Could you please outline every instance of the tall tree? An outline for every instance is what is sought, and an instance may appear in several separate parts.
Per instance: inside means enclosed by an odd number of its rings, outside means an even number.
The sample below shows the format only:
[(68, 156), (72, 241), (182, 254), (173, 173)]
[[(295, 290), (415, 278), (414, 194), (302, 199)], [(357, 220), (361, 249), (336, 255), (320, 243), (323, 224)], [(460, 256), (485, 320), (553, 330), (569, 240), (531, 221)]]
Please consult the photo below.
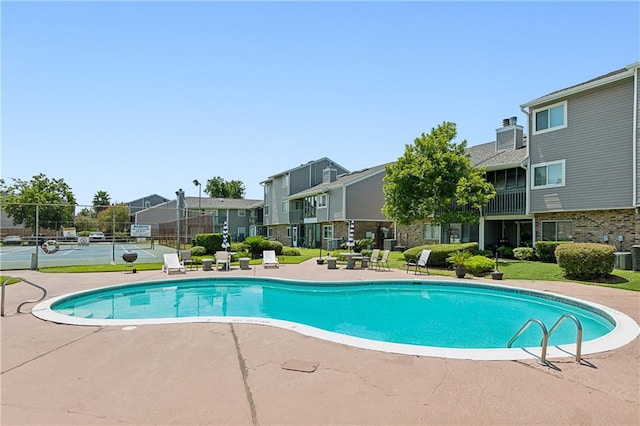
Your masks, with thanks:
[(456, 222), (477, 223), (479, 219), (479, 209), (495, 196), (495, 188), (485, 180), (484, 170), (473, 167), (465, 151), (467, 140), (457, 144), (453, 142), (457, 134), (455, 123), (445, 122), (427, 134), (422, 133), (420, 137), (416, 138), (413, 145), (406, 145), (404, 155), (394, 163), (387, 165), (384, 185), (385, 201), (382, 211), (386, 216), (394, 219), (403, 224), (408, 224), (431, 216), (435, 224), (447, 224)]
[[(97, 219), (99, 230), (110, 235), (113, 232), (125, 232), (129, 223), (129, 209), (127, 203), (120, 203), (110, 206), (108, 206), (97, 215)], [(115, 229), (113, 228), (115, 223)]]
[(204, 190), (205, 193), (214, 198), (233, 198), (240, 199), (244, 198), (245, 191), (245, 187), (242, 181), (236, 180), (226, 181), (221, 177), (217, 176), (208, 180)]
[(43, 228), (58, 229), (63, 226), (68, 226), (73, 223), (76, 201), (71, 189), (62, 179), (49, 179), (43, 173), (32, 177), (31, 181), (26, 181), (19, 179), (13, 179), (13, 185), (7, 185), (4, 180), (0, 180), (0, 190), (2, 201), (2, 207), (8, 216), (12, 218), (14, 224), (23, 224), (27, 227), (32, 228), (35, 234), (39, 233), (35, 228), (36, 204), (38, 208), (39, 227)]
[(111, 205), (110, 197), (106, 191), (99, 191), (94, 195), (92, 204), (95, 212), (99, 213), (109, 206)]

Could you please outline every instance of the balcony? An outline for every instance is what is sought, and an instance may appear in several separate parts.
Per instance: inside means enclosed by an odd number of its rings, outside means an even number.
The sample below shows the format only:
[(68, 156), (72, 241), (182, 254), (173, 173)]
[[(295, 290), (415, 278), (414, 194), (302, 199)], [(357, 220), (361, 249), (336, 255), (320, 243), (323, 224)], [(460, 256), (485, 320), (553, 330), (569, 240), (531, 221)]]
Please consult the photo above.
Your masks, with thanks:
[(498, 191), (496, 195), (482, 210), (484, 216), (501, 215), (507, 215), (526, 214), (526, 189), (522, 188), (523, 189), (508, 190)]
[(289, 223), (292, 224), (299, 224), (304, 222), (303, 211), (303, 210), (299, 209), (301, 210), (290, 210), (289, 213)]

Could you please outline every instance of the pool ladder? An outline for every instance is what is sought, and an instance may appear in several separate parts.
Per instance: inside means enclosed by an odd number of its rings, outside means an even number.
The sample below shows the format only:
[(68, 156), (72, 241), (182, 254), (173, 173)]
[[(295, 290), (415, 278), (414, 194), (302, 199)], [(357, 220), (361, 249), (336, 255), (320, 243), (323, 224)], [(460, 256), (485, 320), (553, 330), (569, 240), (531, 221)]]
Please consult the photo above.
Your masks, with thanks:
[(576, 316), (569, 314), (563, 314), (556, 322), (548, 332), (544, 323), (540, 319), (534, 318), (529, 319), (511, 339), (506, 347), (511, 348), (512, 344), (534, 323), (539, 325), (542, 331), (543, 336), (541, 342), (541, 355), (539, 361), (540, 364), (547, 365), (546, 357), (548, 342), (550, 337), (567, 318), (572, 319), (577, 329), (576, 342), (576, 354), (575, 359), (577, 363), (581, 362), (582, 330), (582, 325)]
[(43, 294), (41, 298), (37, 300), (28, 300), (18, 305), (17, 309), (17, 313), (21, 313), (20, 309), (24, 305), (30, 303), (36, 303), (41, 301), (45, 299), (47, 295), (46, 289), (26, 279), (19, 277), (9, 277), (2, 281), (1, 289), (0, 312), (0, 316), (5, 316), (5, 288), (7, 283), (12, 280), (16, 280), (24, 282), (39, 289), (43, 291)]

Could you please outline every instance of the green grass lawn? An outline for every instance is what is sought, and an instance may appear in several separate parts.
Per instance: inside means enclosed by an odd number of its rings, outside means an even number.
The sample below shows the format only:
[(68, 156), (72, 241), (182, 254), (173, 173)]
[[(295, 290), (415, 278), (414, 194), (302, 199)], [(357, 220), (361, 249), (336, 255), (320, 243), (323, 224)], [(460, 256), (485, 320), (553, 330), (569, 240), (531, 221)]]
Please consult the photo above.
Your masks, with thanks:
[[(565, 277), (562, 270), (557, 264), (537, 262), (510, 260), (500, 260), (498, 268), (504, 275), (502, 280), (536, 280), (574, 282), (587, 285), (594, 285), (634, 291), (640, 291), (640, 272), (621, 270), (614, 270), (611, 276), (595, 281), (586, 282), (569, 279)], [(41, 268), (39, 272), (50, 273), (74, 273), (97, 272), (112, 272), (130, 270), (130, 267), (123, 265), (106, 265), (55, 267)], [(320, 250), (299, 248), (301, 256), (279, 256), (280, 264), (297, 264), (320, 256)], [(389, 262), (391, 268), (404, 269), (405, 261), (401, 252), (391, 252)], [(153, 263), (145, 264), (136, 264), (137, 271), (152, 270), (158, 270), (162, 269), (162, 263)], [(454, 272), (448, 269), (428, 267), (431, 275), (450, 276), (455, 276)], [(261, 265), (261, 259), (254, 259), (250, 261), (250, 265)], [(322, 254), (325, 258), (329, 253), (323, 250)], [(332, 253), (335, 257), (341, 250)], [(201, 257), (194, 258), (200, 262)], [(2, 281), (7, 277), (1, 276)]]

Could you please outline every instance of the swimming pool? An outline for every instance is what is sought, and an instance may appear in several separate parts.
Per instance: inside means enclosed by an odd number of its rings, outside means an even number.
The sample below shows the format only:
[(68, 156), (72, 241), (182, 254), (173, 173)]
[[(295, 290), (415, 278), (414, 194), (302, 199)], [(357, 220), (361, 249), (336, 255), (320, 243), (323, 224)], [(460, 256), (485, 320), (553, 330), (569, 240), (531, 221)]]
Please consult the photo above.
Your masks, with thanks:
[[(57, 322), (82, 325), (134, 325), (176, 322), (240, 322), (273, 325), (316, 337), (363, 348), (401, 353), (477, 359), (507, 359), (528, 358), (527, 353), (539, 348), (542, 334), (539, 328), (531, 327), (517, 340), (514, 349), (506, 349), (508, 341), (529, 318), (539, 318), (549, 329), (562, 314), (575, 315), (582, 324), (584, 335), (583, 353), (597, 352), (626, 344), (638, 335), (638, 325), (626, 315), (602, 306), (552, 294), (517, 288), (477, 283), (419, 281), (327, 282), (305, 282), (266, 278), (227, 277), (223, 279), (209, 278), (185, 279), (126, 285), (92, 290), (54, 298), (35, 307), (32, 313), (41, 318)], [(549, 346), (568, 356), (575, 352), (576, 328), (572, 321), (565, 321), (550, 338)]]

